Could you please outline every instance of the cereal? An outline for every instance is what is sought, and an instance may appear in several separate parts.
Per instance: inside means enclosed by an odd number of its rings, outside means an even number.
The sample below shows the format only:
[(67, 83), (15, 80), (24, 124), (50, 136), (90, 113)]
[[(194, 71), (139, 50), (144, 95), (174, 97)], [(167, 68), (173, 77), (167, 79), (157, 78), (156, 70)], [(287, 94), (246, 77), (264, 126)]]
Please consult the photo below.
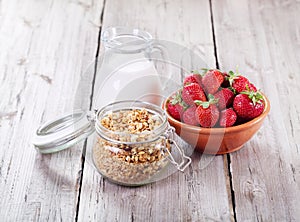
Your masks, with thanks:
[[(145, 109), (134, 109), (132, 110), (121, 110), (109, 113), (100, 120), (103, 127), (109, 130), (111, 139), (115, 140), (115, 142), (109, 141), (99, 137), (98, 140), (93, 149), (94, 163), (102, 175), (116, 182), (127, 184), (140, 184), (149, 179), (160, 170), (167, 165), (168, 161), (166, 157), (171, 149), (169, 141), (154, 134), (153, 130), (157, 129), (162, 123), (162, 119), (158, 116), (149, 112)], [(151, 142), (148, 141), (152, 138)]]

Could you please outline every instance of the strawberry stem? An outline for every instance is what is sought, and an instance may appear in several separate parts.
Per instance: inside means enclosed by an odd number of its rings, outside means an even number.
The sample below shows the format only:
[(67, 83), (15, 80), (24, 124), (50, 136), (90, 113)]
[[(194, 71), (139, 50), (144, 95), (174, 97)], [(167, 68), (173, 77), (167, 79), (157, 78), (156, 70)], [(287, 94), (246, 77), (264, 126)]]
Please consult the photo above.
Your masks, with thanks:
[(256, 105), (256, 103), (262, 103), (263, 98), (262, 94), (258, 91), (254, 92), (256, 91), (252, 91), (249, 90), (241, 92), (241, 94), (243, 94), (248, 95), (248, 96), (251, 100), (254, 105)]
[(208, 71), (210, 70), (206, 68), (201, 68), (202, 72), (204, 72), (204, 74)]
[(188, 107), (188, 106), (183, 100), (181, 96), (182, 90), (182, 89), (177, 92), (171, 97), (173, 99), (170, 99), (170, 103), (173, 105), (179, 104), (180, 105), (184, 108), (185, 111)]
[(210, 105), (218, 103), (218, 99), (214, 98), (215, 97), (211, 94), (209, 94), (208, 97), (209, 101), (206, 101), (196, 100), (193, 102), (197, 105), (201, 105), (203, 108), (207, 109), (205, 108), (208, 108)]
[(237, 71), (236, 72), (236, 73), (231, 70), (228, 72), (229, 77), (227, 77), (228, 82), (229, 81), (231, 87), (232, 85), (234, 80), (238, 78), (238, 77), (242, 75)]
[(195, 74), (199, 74), (201, 73), (197, 70), (192, 70), (191, 73)]

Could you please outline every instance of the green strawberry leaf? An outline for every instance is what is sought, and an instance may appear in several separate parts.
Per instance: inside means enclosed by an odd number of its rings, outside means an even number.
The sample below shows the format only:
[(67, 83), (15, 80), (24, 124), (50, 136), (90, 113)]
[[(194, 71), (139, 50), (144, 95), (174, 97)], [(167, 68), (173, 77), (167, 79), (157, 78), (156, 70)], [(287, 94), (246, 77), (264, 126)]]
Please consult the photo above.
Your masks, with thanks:
[(249, 85), (247, 84), (246, 83), (245, 87), (247, 91), (250, 91)]
[(184, 109), (185, 110), (190, 106), (188, 105), (182, 100), (180, 103), (180, 104)]
[(209, 94), (208, 97), (209, 101), (194, 100), (196, 101), (193, 102), (197, 105), (201, 105), (204, 109), (208, 108), (211, 104), (214, 104), (218, 103), (218, 99), (215, 99), (213, 95), (211, 94)]
[(227, 77), (227, 79), (229, 82), (229, 83), (231, 87), (235, 78), (236, 77), (234, 72), (230, 70), (228, 73), (229, 77)]
[(214, 98), (215, 97), (211, 94), (208, 94), (208, 98), (209, 100), (213, 100)]
[(206, 68), (201, 68), (202, 72), (201, 76), (202, 75), (203, 76), (210, 70)]
[(194, 100), (194, 103), (199, 106), (202, 106), (204, 108), (208, 108), (209, 106), (209, 102), (208, 101)]
[(210, 105), (210, 103), (208, 102), (202, 102), (204, 103), (200, 104), (204, 109), (207, 109)]
[(199, 100), (194, 100), (194, 103), (197, 105), (199, 105), (203, 103), (203, 101)]
[(209, 104), (214, 104), (218, 103), (218, 100), (220, 99), (216, 99), (212, 94), (209, 94), (208, 96), (209, 102), (208, 100)]
[(238, 70), (238, 64), (236, 67), (236, 74), (241, 75)]
[(229, 79), (227, 79), (229, 82), (231, 87), (232, 85), (234, 80), (238, 78), (238, 77), (242, 75), (238, 72), (238, 71), (237, 69), (235, 74), (231, 69), (228, 73), (229, 77), (226, 77)]
[(173, 105), (177, 105), (175, 104), (180, 103), (182, 102), (181, 93), (182, 90), (179, 90), (179, 91), (174, 94), (176, 95), (173, 95), (171, 101), (170, 99), (170, 103)]
[(263, 99), (263, 98), (262, 94), (258, 91), (254, 92), (256, 91), (247, 90), (249, 91), (244, 91), (240, 93), (243, 94), (244, 94), (248, 96), (251, 100), (254, 105), (256, 105), (256, 103), (261, 103)]
[(230, 70), (228, 73), (229, 76), (233, 76), (234, 74), (234, 72)]
[(252, 97), (252, 102), (255, 106), (256, 104), (256, 98), (254, 97)]
[(231, 86), (229, 86), (228, 89), (232, 91), (234, 94), (235, 96), (237, 94), (235, 89)]

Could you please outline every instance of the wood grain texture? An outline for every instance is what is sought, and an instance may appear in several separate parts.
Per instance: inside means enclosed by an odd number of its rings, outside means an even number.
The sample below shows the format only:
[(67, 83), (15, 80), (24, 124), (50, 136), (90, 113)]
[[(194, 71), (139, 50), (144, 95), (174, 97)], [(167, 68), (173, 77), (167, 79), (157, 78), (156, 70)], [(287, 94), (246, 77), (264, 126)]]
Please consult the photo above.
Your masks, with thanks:
[[(46, 120), (52, 119), (63, 113), (73, 111), (74, 95), (81, 73), (94, 58), (97, 51), (99, 26), (102, 1), (47, 1), (28, 1), (6, 0), (0, 2), (0, 80), (1, 84), (0, 91), (1, 98), (0, 103), (0, 184), (1, 200), (0, 215), (1, 221), (70, 221), (75, 220), (82, 160), (81, 156), (83, 144), (78, 144), (71, 149), (52, 155), (41, 155), (35, 151), (31, 142), (32, 135), (40, 124)], [(89, 107), (89, 98), (80, 105)], [(86, 84), (91, 86), (91, 81)]]
[[(299, 92), (300, 77), (297, 72), (300, 68), (300, 25), (299, 18), (300, 4), (298, 0), (276, 1), (249, 0), (233, 1), (202, 0), (198, 1), (131, 0), (127, 1), (107, 0), (49, 0), (40, 1), (0, 0), (0, 207), (0, 221), (274, 221), (297, 221), (300, 216), (300, 115)], [(224, 70), (233, 69), (238, 65), (240, 70), (266, 94), (271, 102), (271, 111), (262, 128), (241, 150), (227, 156), (207, 156), (196, 153), (192, 156), (193, 164), (183, 173), (178, 172), (159, 182), (135, 188), (124, 187), (110, 183), (96, 172), (89, 156), (93, 141), (92, 136), (87, 142), (87, 155), (83, 158), (84, 142), (77, 144), (70, 149), (52, 155), (42, 155), (33, 149), (31, 142), (34, 131), (41, 123), (77, 108), (88, 110), (92, 104), (95, 73), (94, 60), (100, 46), (103, 54), (103, 47), (98, 43), (99, 31), (109, 26), (124, 26), (135, 27), (151, 32), (155, 38), (172, 41), (190, 48), (207, 62), (209, 67), (214, 67), (217, 62)]]
[[(92, 164), (87, 157), (84, 170), (78, 221), (203, 221), (229, 221), (233, 218), (230, 206), (230, 196), (227, 192), (227, 175), (222, 156), (201, 156), (195, 152), (192, 165), (184, 174), (179, 172), (161, 181), (141, 187), (133, 188), (124, 187), (113, 184), (104, 179), (93, 169)], [(170, 2), (162, 1), (123, 1), (107, 1), (104, 10), (103, 27), (112, 26), (123, 26), (136, 27), (150, 32), (157, 38), (176, 42), (193, 48), (207, 60), (210, 67), (215, 65), (214, 50), (211, 27), (209, 1), (193, 1), (193, 8), (188, 1), (174, 1)], [(86, 146), (90, 148), (93, 144), (91, 139)], [(197, 15), (201, 12), (201, 18)], [(202, 30), (197, 32), (192, 30)]]
[(271, 111), (262, 128), (254, 138), (240, 151), (230, 155), (231, 163), (231, 170), (235, 200), (236, 221), (299, 221), (300, 198), (299, 161), (300, 157), (299, 146), (299, 115), (300, 107), (296, 101), (300, 97), (299, 84), (299, 75), (294, 74), (300, 69), (299, 30), (300, 23), (297, 19), (300, 5), (298, 1), (213, 1), (213, 14), (219, 63), (224, 69), (232, 69), (238, 64), (240, 72), (244, 74), (261, 89), (269, 97), (271, 104)]

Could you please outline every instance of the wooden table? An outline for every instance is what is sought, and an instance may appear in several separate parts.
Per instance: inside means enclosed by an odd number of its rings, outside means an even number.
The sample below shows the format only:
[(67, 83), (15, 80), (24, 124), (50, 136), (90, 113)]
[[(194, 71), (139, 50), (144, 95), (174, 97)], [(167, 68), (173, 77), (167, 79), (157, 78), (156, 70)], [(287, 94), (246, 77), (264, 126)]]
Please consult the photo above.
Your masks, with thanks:
[[(144, 1), (124, 0), (46, 0), (40, 1), (0, 0), (0, 145), (0, 221), (213, 221), (300, 221), (300, 90), (300, 22), (299, 18), (300, 2), (295, 0), (278, 0), (268, 1), (252, 0), (230, 1), (204, 0)], [(94, 74), (82, 78), (82, 74), (98, 55), (100, 46), (99, 36), (104, 27), (116, 25), (134, 27), (149, 31), (156, 38), (168, 40), (195, 49), (211, 67), (217, 67), (228, 70), (236, 67), (265, 92), (271, 103), (271, 111), (259, 132), (241, 150), (228, 155), (212, 156), (194, 153), (192, 165), (183, 173), (178, 172), (164, 180), (148, 185), (135, 188), (124, 187), (113, 184), (102, 178), (82, 156), (84, 148), (90, 144), (82, 142), (67, 150), (49, 155), (42, 155), (36, 151), (31, 143), (33, 133), (40, 124), (70, 110), (75, 100), (74, 95), (78, 82), (85, 82), (88, 95), (80, 101), (85, 108), (90, 108)]]

